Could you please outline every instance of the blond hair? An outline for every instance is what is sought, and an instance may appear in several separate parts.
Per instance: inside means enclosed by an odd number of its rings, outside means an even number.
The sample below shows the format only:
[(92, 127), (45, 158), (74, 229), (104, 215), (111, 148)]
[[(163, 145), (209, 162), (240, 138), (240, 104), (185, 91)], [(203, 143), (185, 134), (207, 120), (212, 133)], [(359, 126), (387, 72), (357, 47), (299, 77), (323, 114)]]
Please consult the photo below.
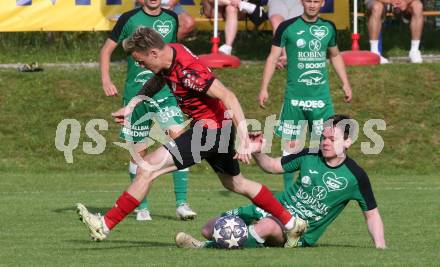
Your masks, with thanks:
[(134, 52), (141, 52), (148, 51), (153, 48), (162, 49), (165, 47), (165, 43), (162, 38), (161, 35), (151, 28), (143, 27), (139, 27), (133, 34), (132, 36), (124, 40), (122, 44), (123, 48), (126, 53), (130, 54)]

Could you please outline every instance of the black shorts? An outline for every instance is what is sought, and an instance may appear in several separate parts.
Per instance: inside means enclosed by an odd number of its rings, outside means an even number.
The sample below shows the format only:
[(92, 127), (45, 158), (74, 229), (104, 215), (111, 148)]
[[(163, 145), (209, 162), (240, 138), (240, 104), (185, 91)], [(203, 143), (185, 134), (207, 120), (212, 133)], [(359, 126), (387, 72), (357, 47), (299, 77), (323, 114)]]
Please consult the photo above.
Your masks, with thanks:
[(194, 126), (183, 133), (177, 138), (164, 145), (164, 146), (171, 154), (175, 164), (179, 170), (189, 167), (197, 163), (199, 163), (204, 159), (208, 162), (215, 172), (235, 176), (239, 174), (240, 170), (238, 160), (232, 158), (235, 156), (235, 129), (232, 124), (232, 122), (226, 122), (222, 128), (216, 129), (210, 129), (199, 126)]

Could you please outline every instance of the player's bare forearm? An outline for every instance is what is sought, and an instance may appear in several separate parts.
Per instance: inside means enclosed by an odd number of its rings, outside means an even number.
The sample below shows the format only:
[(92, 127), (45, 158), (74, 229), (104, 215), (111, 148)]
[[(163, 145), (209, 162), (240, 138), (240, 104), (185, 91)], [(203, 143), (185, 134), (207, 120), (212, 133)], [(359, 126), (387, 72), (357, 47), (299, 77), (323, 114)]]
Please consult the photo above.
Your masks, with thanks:
[(166, 82), (162, 76), (156, 75), (144, 83), (144, 84), (137, 94), (137, 96), (143, 96), (152, 97), (157, 93), (162, 90), (163, 86), (165, 86)]
[(109, 74), (111, 56), (117, 44), (113, 41), (109, 39), (107, 39), (100, 52), (100, 62), (101, 78), (103, 82), (106, 80), (110, 80), (110, 72)]
[(277, 47), (273, 48), (272, 48), (271, 52), (267, 58), (265, 64), (263, 73), (263, 77), (261, 85), (261, 89), (263, 89), (267, 90), (269, 84), (272, 78), (276, 68), (276, 64), (280, 55), (281, 55), (282, 49), (277, 49)]
[(117, 43), (110, 39), (107, 39), (100, 52), (100, 67), (101, 77), (103, 89), (106, 95), (109, 96), (114, 96), (118, 94), (118, 92), (116, 87), (111, 80), (110, 73), (110, 64), (111, 56), (113, 52), (117, 45)]
[(239, 138), (240, 142), (237, 152), (234, 158), (247, 164), (249, 164), (251, 159), (251, 153), (250, 142), (247, 127), (246, 120), (243, 111), (239, 102), (237, 98), (233, 92), (225, 87), (219, 80), (215, 79), (206, 93), (208, 96), (219, 99), (223, 102), (226, 108), (231, 114), (233, 123), (237, 130), (237, 134)]
[(344, 92), (344, 96), (345, 102), (349, 103), (350, 102), (352, 101), (352, 91), (351, 86), (348, 80), (348, 77), (346, 71), (345, 64), (341, 56), (337, 47), (331, 47), (330, 49), (329, 47), (330, 57), (330, 61), (334, 68), (338, 76), (342, 83), (342, 89)]
[(333, 66), (339, 78), (343, 84), (349, 84), (348, 77), (346, 71), (345, 64), (338, 50), (337, 54), (331, 56), (330, 59), (331, 63)]
[(237, 98), (233, 92), (228, 90), (229, 91), (222, 100), (225, 105), (226, 109), (232, 112), (232, 118), (234, 125), (236, 128), (239, 136), (241, 140), (248, 137), (248, 133), (246, 121), (242, 108)]
[(254, 153), (252, 154), (256, 162), (260, 168), (264, 171), (268, 173), (274, 174), (278, 174), (283, 173), (283, 171), (280, 158), (273, 158), (263, 153)]
[(265, 103), (268, 99), (269, 98), (268, 89), (269, 84), (272, 78), (276, 68), (276, 65), (280, 56), (282, 52), (282, 48), (276, 46), (272, 46), (271, 51), (269, 55), (266, 60), (264, 69), (263, 74), (259, 96), (259, 101), (260, 107), (265, 108)]
[(371, 210), (363, 212), (366, 219), (366, 223), (370, 234), (377, 249), (384, 249), (386, 248), (386, 244), (384, 234), (384, 226), (381, 217), (377, 208)]
[(248, 138), (248, 133), (244, 113), (238, 100), (234, 93), (230, 90), (225, 87), (218, 79), (215, 79), (210, 87), (207, 92), (207, 95), (211, 97), (216, 98), (222, 101), (228, 111), (232, 112), (232, 120), (234, 125), (237, 129), (240, 138)]

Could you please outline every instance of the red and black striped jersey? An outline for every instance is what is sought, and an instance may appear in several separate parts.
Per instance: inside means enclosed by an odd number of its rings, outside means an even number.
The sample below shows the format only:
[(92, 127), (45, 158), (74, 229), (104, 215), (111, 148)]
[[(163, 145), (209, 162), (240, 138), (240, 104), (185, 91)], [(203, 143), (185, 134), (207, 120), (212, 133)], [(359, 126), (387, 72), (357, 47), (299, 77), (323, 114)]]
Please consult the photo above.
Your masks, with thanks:
[(206, 122), (204, 127), (209, 128), (221, 128), (223, 120), (225, 119), (225, 107), (222, 101), (218, 99), (210, 97), (206, 93), (216, 78), (209, 68), (203, 65), (195, 55), (187, 48), (180, 44), (172, 43), (168, 45), (173, 49), (173, 59), (170, 68), (162, 71), (156, 75), (155, 79), (150, 79), (139, 93), (147, 96), (161, 86), (161, 82), (167, 82), (173, 94), (176, 98), (181, 109), (187, 116), (193, 119), (192, 125), (200, 120)]

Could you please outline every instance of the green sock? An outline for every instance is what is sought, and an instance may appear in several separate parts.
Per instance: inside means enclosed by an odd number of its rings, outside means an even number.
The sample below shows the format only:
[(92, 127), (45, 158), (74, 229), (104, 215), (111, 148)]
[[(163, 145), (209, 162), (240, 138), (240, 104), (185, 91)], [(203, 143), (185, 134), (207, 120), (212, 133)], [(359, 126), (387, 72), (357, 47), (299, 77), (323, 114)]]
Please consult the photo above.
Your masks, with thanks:
[[(139, 206), (138, 205), (138, 209), (148, 209), (148, 204), (146, 196), (141, 202)], [(134, 179), (136, 175), (137, 174), (132, 173), (129, 173), (130, 180), (132, 183)]]
[(215, 241), (209, 240), (208, 240), (204, 242), (204, 244), (203, 248), (218, 248), (218, 247)]
[(187, 193), (188, 173), (188, 169), (182, 169), (184, 170), (174, 171), (173, 174), (174, 189), (176, 200), (176, 207), (178, 207), (183, 204), (187, 202)]
[(293, 174), (291, 173), (285, 173), (283, 174), (284, 186), (284, 191), (285, 191), (292, 185), (293, 181)]

